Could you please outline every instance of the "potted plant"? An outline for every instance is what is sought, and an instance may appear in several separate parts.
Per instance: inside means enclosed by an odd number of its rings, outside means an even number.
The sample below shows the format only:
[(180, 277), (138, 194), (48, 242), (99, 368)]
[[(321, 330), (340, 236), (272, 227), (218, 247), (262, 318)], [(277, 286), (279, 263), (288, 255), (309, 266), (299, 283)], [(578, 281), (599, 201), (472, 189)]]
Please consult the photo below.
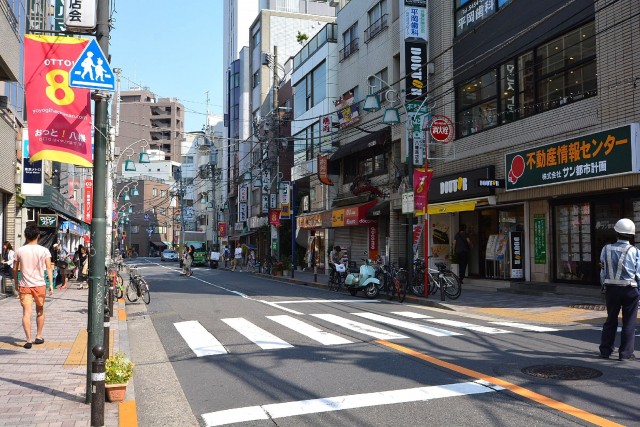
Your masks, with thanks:
[(291, 257), (286, 255), (282, 257), (283, 271), (284, 276), (289, 276), (292, 269), (292, 266)]
[(284, 263), (280, 261), (279, 261), (275, 263), (274, 262), (273, 269), (274, 276), (280, 276), (283, 274), (284, 268)]
[(121, 353), (119, 352), (108, 358), (105, 364), (105, 388), (107, 400), (110, 402), (120, 402), (124, 400), (127, 384), (133, 373), (134, 364)]

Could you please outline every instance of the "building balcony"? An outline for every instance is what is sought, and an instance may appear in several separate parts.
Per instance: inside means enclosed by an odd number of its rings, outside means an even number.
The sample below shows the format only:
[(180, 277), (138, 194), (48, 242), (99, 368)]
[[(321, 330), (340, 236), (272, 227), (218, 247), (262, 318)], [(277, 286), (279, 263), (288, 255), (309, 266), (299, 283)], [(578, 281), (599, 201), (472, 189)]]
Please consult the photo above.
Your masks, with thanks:
[(355, 38), (341, 50), (340, 49), (339, 56), (339, 61), (341, 62), (359, 50), (359, 38)]
[(384, 29), (388, 28), (388, 14), (384, 14), (367, 28), (364, 33), (365, 35), (365, 43), (367, 43), (382, 32)]

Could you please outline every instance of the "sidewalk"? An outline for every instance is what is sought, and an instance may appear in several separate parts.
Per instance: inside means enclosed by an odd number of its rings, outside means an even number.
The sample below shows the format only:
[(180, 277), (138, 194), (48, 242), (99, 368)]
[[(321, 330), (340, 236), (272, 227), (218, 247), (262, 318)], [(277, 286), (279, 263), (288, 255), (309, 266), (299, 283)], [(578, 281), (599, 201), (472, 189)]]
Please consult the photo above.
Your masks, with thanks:
[[(550, 291), (551, 285), (531, 285), (518, 283), (512, 290), (510, 282), (466, 278), (461, 296), (456, 300), (441, 301), (439, 292), (426, 298), (407, 294), (405, 303), (423, 305), (473, 315), (507, 319), (513, 321), (530, 322), (561, 325), (576, 324), (592, 324), (600, 327), (607, 316), (603, 298), (599, 293), (599, 289), (589, 292), (581, 292), (585, 295), (555, 294)], [(277, 280), (323, 288), (327, 288), (328, 276), (318, 273), (316, 282), (312, 271), (294, 271), (294, 277), (272, 277)], [(385, 299), (387, 295), (381, 294), (378, 299)], [(527, 286), (531, 288), (530, 293), (524, 290)]]
[[(45, 307), (44, 344), (35, 345), (29, 350), (23, 348), (25, 337), (21, 322), (22, 310), (19, 300), (11, 296), (0, 301), (0, 398), (0, 426), (90, 426), (91, 405), (85, 404), (88, 290), (77, 290), (73, 281), (67, 290), (55, 289), (53, 297), (47, 296)], [(124, 313), (124, 301), (114, 305), (115, 316), (111, 318), (112, 350), (127, 352), (126, 317)], [(104, 421), (106, 426), (118, 426), (123, 411), (129, 404), (105, 403)], [(32, 322), (32, 338), (35, 339), (35, 308), (34, 304)]]

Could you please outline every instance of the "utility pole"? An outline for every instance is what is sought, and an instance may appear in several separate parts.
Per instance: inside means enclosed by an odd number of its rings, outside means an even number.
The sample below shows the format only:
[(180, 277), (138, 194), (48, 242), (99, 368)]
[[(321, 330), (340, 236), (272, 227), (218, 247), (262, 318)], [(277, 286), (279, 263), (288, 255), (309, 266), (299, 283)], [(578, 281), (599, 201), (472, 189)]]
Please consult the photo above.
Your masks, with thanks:
[[(94, 171), (93, 208), (91, 230), (92, 243), (89, 254), (89, 291), (87, 356), (86, 403), (91, 403), (92, 397), (92, 363), (95, 357), (92, 351), (94, 347), (103, 345), (105, 290), (104, 277), (105, 273), (106, 225), (106, 196), (107, 162), (106, 153), (108, 130), (108, 97), (96, 91), (94, 98), (95, 107)], [(110, 0), (98, 0), (97, 13), (96, 39), (106, 58), (109, 58), (109, 22)]]
[[(279, 110), (278, 105), (279, 89), (278, 66), (278, 50), (277, 46), (274, 46), (273, 65), (273, 92), (272, 107), (275, 120), (272, 124), (273, 134), (272, 142), (275, 144), (275, 159), (276, 171), (275, 177), (271, 186), (271, 194), (276, 194), (276, 199), (277, 201), (279, 174), (279, 143), (278, 139), (279, 135)], [(279, 244), (278, 233), (278, 228), (274, 225), (270, 225), (271, 236), (270, 240), (272, 253), (279, 261), (279, 245), (276, 249), (274, 246)], [(273, 153), (274, 149), (271, 146), (271, 150)], [(269, 203), (271, 203), (271, 195), (270, 197)], [(272, 164), (272, 173), (273, 171), (273, 162)]]

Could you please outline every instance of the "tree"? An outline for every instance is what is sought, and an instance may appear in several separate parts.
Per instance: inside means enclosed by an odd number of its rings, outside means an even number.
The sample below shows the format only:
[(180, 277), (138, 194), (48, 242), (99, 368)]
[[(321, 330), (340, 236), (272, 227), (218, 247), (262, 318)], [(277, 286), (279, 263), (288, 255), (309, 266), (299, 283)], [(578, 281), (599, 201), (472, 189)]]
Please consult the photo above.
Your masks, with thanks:
[(297, 42), (301, 45), (303, 45), (308, 39), (308, 35), (299, 31), (298, 31), (296, 36)]

